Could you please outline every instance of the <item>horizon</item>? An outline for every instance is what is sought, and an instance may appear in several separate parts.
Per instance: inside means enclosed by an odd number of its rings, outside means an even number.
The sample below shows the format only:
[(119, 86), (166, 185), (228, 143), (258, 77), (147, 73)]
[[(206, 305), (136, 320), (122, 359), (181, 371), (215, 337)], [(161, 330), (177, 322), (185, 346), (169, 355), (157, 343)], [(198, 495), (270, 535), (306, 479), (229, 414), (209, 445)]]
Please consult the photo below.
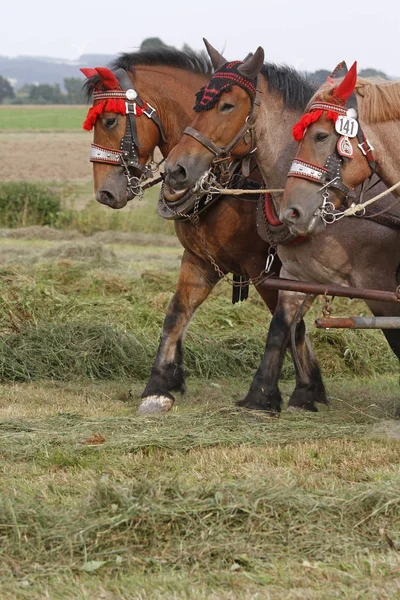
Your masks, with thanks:
[[(78, 67), (82, 58), (90, 56), (103, 56), (110, 60), (123, 52), (112, 53), (98, 52), (86, 52), (75, 58), (68, 58), (60, 56), (30, 55), (26, 55), (22, 54), (13, 56), (0, 54), (0, 59), (18, 60), (23, 59), (45, 61), (51, 63), (58, 63)], [(398, 79), (399, 77), (379, 68), (374, 64), (365, 64), (365, 65), (358, 63), (358, 72), (368, 69), (372, 69), (384, 72), (390, 79)], [(312, 73), (321, 70), (330, 70), (330, 66), (325, 65), (314, 69), (310, 69), (306, 67), (301, 69), (297, 69), (298, 71), (306, 73)], [(133, 52), (140, 51), (140, 47), (130, 50)], [(294, 66), (287, 63), (276, 63), (281, 65)], [(200, 52), (203, 50), (198, 50), (191, 48), (196, 52)], [(177, 48), (178, 50), (182, 50), (182, 48)], [(0, 71), (0, 77), (2, 74)], [(79, 71), (78, 74), (80, 76)]]
[(97, 0), (95, 7), (77, 0), (70, 0), (68, 5), (55, 5), (48, 0), (38, 0), (34, 3), (22, 0), (7, 7), (7, 21), (0, 23), (0, 55), (7, 58), (32, 57), (76, 62), (82, 55), (93, 54), (113, 55), (136, 50), (144, 38), (159, 37), (165, 44), (180, 48), (187, 42), (196, 51), (204, 49), (202, 39), (204, 35), (229, 61), (243, 57), (260, 45), (264, 48), (267, 61), (291, 66), (298, 70), (330, 69), (343, 59), (350, 64), (356, 59), (361, 68), (374, 68), (393, 76), (398, 70), (397, 54), (393, 51), (400, 31), (400, 3), (388, 0), (378, 3), (373, 0), (354, 0), (343, 8), (333, 11), (331, 5), (320, 4), (317, 11), (293, 0), (273, 0), (266, 4), (264, 0), (253, 0), (252, 5), (244, 10), (240, 0), (231, 0), (228, 6), (209, 0), (204, 0), (200, 3), (189, 3), (183, 0), (154, 0), (148, 10), (138, 11), (126, 0), (120, 0), (117, 11), (112, 8), (106, 0)]

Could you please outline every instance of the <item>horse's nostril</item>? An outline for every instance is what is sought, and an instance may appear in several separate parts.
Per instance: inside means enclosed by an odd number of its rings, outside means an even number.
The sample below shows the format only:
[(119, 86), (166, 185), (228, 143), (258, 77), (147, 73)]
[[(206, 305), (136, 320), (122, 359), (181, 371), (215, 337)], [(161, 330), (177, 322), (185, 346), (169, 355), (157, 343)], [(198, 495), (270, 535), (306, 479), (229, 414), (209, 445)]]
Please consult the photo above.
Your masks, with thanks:
[(174, 178), (175, 182), (181, 185), (184, 184), (187, 178), (187, 173), (185, 167), (179, 164), (177, 164), (174, 170)]
[(105, 204), (109, 206), (113, 205), (115, 201), (115, 198), (113, 194), (107, 190), (100, 190), (97, 198), (100, 203)]
[(184, 166), (176, 162), (172, 167), (167, 167), (165, 170), (167, 183), (174, 187), (180, 187), (184, 186), (187, 179), (187, 172)]
[(299, 219), (300, 217), (300, 213), (298, 209), (294, 207), (289, 207), (285, 212), (285, 218), (289, 221), (295, 221)]

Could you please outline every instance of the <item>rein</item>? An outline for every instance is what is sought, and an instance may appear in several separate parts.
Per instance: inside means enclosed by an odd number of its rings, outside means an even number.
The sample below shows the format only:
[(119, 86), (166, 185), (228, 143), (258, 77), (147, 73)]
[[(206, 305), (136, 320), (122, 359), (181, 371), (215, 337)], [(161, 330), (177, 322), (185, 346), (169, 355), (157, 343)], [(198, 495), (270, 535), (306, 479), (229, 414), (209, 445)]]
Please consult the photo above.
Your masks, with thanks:
[[(152, 160), (144, 166), (139, 162), (138, 149), (140, 145), (136, 122), (136, 118), (144, 115), (156, 124), (161, 138), (166, 143), (166, 138), (164, 130), (155, 108), (141, 98), (127, 73), (124, 69), (118, 69), (113, 73), (119, 84), (120, 89), (93, 92), (93, 106), (89, 111), (88, 116), (84, 124), (85, 129), (91, 129), (99, 115), (105, 110), (126, 115), (126, 127), (125, 134), (121, 140), (119, 150), (107, 148), (93, 143), (91, 147), (90, 161), (103, 163), (124, 168), (124, 175), (127, 180), (127, 187), (133, 195), (143, 197), (144, 190), (160, 182), (159, 178), (142, 185), (146, 181), (153, 178), (154, 173), (158, 171), (164, 159), (157, 163)], [(132, 170), (139, 171), (140, 176), (132, 174)]]

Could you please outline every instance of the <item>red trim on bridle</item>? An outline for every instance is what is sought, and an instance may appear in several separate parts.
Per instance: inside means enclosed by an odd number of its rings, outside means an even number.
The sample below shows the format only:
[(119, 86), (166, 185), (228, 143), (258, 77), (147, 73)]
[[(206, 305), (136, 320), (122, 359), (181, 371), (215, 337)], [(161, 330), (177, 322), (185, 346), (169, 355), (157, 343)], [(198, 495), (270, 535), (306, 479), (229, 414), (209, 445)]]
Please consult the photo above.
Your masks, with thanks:
[[(87, 116), (83, 124), (83, 130), (90, 131), (94, 126), (97, 119), (104, 111), (126, 115), (126, 105), (127, 99), (125, 91), (115, 90), (117, 91), (105, 92), (94, 92), (94, 104), (88, 111)], [(135, 102), (135, 116), (139, 116), (143, 114), (143, 110), (147, 110), (148, 106), (146, 102), (143, 102), (143, 106), (141, 107)]]
[(338, 118), (340, 112), (342, 112), (341, 107), (336, 107), (333, 105), (326, 105), (326, 109), (325, 108), (319, 108), (318, 104), (313, 104), (310, 108), (308, 113), (305, 113), (301, 118), (294, 126), (292, 130), (292, 134), (296, 142), (300, 142), (304, 135), (306, 129), (313, 123), (319, 120), (325, 110), (326, 112), (327, 119), (332, 121), (335, 123)]
[(126, 107), (125, 102), (121, 99), (117, 99), (113, 98), (108, 100), (102, 100), (94, 104), (88, 111), (87, 116), (83, 124), (83, 129), (87, 131), (91, 131), (95, 124), (98, 117), (105, 111), (126, 115)]

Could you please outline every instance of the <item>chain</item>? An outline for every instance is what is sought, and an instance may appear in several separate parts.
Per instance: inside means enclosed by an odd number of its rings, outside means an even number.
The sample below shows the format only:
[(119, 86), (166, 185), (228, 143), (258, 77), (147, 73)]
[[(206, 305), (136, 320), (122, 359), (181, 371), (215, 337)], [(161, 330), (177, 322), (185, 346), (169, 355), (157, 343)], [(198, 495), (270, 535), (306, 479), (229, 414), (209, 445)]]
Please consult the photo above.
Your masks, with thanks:
[[(208, 250), (206, 241), (200, 226), (199, 207), (201, 196), (196, 199), (193, 210), (191, 214), (184, 213), (174, 210), (167, 205), (161, 189), (161, 198), (164, 205), (167, 208), (176, 215), (189, 220), (195, 228), (198, 234), (204, 250), (210, 263), (221, 280), (223, 280), (233, 287), (240, 287), (250, 285), (257, 286), (270, 277), (270, 273), (276, 254), (276, 248), (270, 246), (265, 267), (257, 277), (240, 282), (236, 282), (231, 278), (221, 269), (212, 255)], [(206, 201), (207, 203), (208, 198), (207, 196)]]
[(123, 174), (127, 179), (127, 188), (131, 190), (132, 194), (137, 197), (139, 201), (143, 200), (145, 189), (159, 182), (157, 179), (154, 183), (151, 182), (143, 185), (146, 181), (158, 171), (160, 166), (164, 162), (164, 158), (158, 163), (152, 159), (146, 166), (138, 165), (142, 171), (142, 173), (140, 177), (130, 175), (129, 166), (121, 154), (121, 161), (125, 169)]
[(323, 298), (325, 302), (324, 306), (322, 307), (322, 311), (323, 317), (327, 318), (331, 317), (331, 316), (333, 309), (332, 303), (333, 305), (334, 296), (329, 297), (326, 295), (324, 295)]

